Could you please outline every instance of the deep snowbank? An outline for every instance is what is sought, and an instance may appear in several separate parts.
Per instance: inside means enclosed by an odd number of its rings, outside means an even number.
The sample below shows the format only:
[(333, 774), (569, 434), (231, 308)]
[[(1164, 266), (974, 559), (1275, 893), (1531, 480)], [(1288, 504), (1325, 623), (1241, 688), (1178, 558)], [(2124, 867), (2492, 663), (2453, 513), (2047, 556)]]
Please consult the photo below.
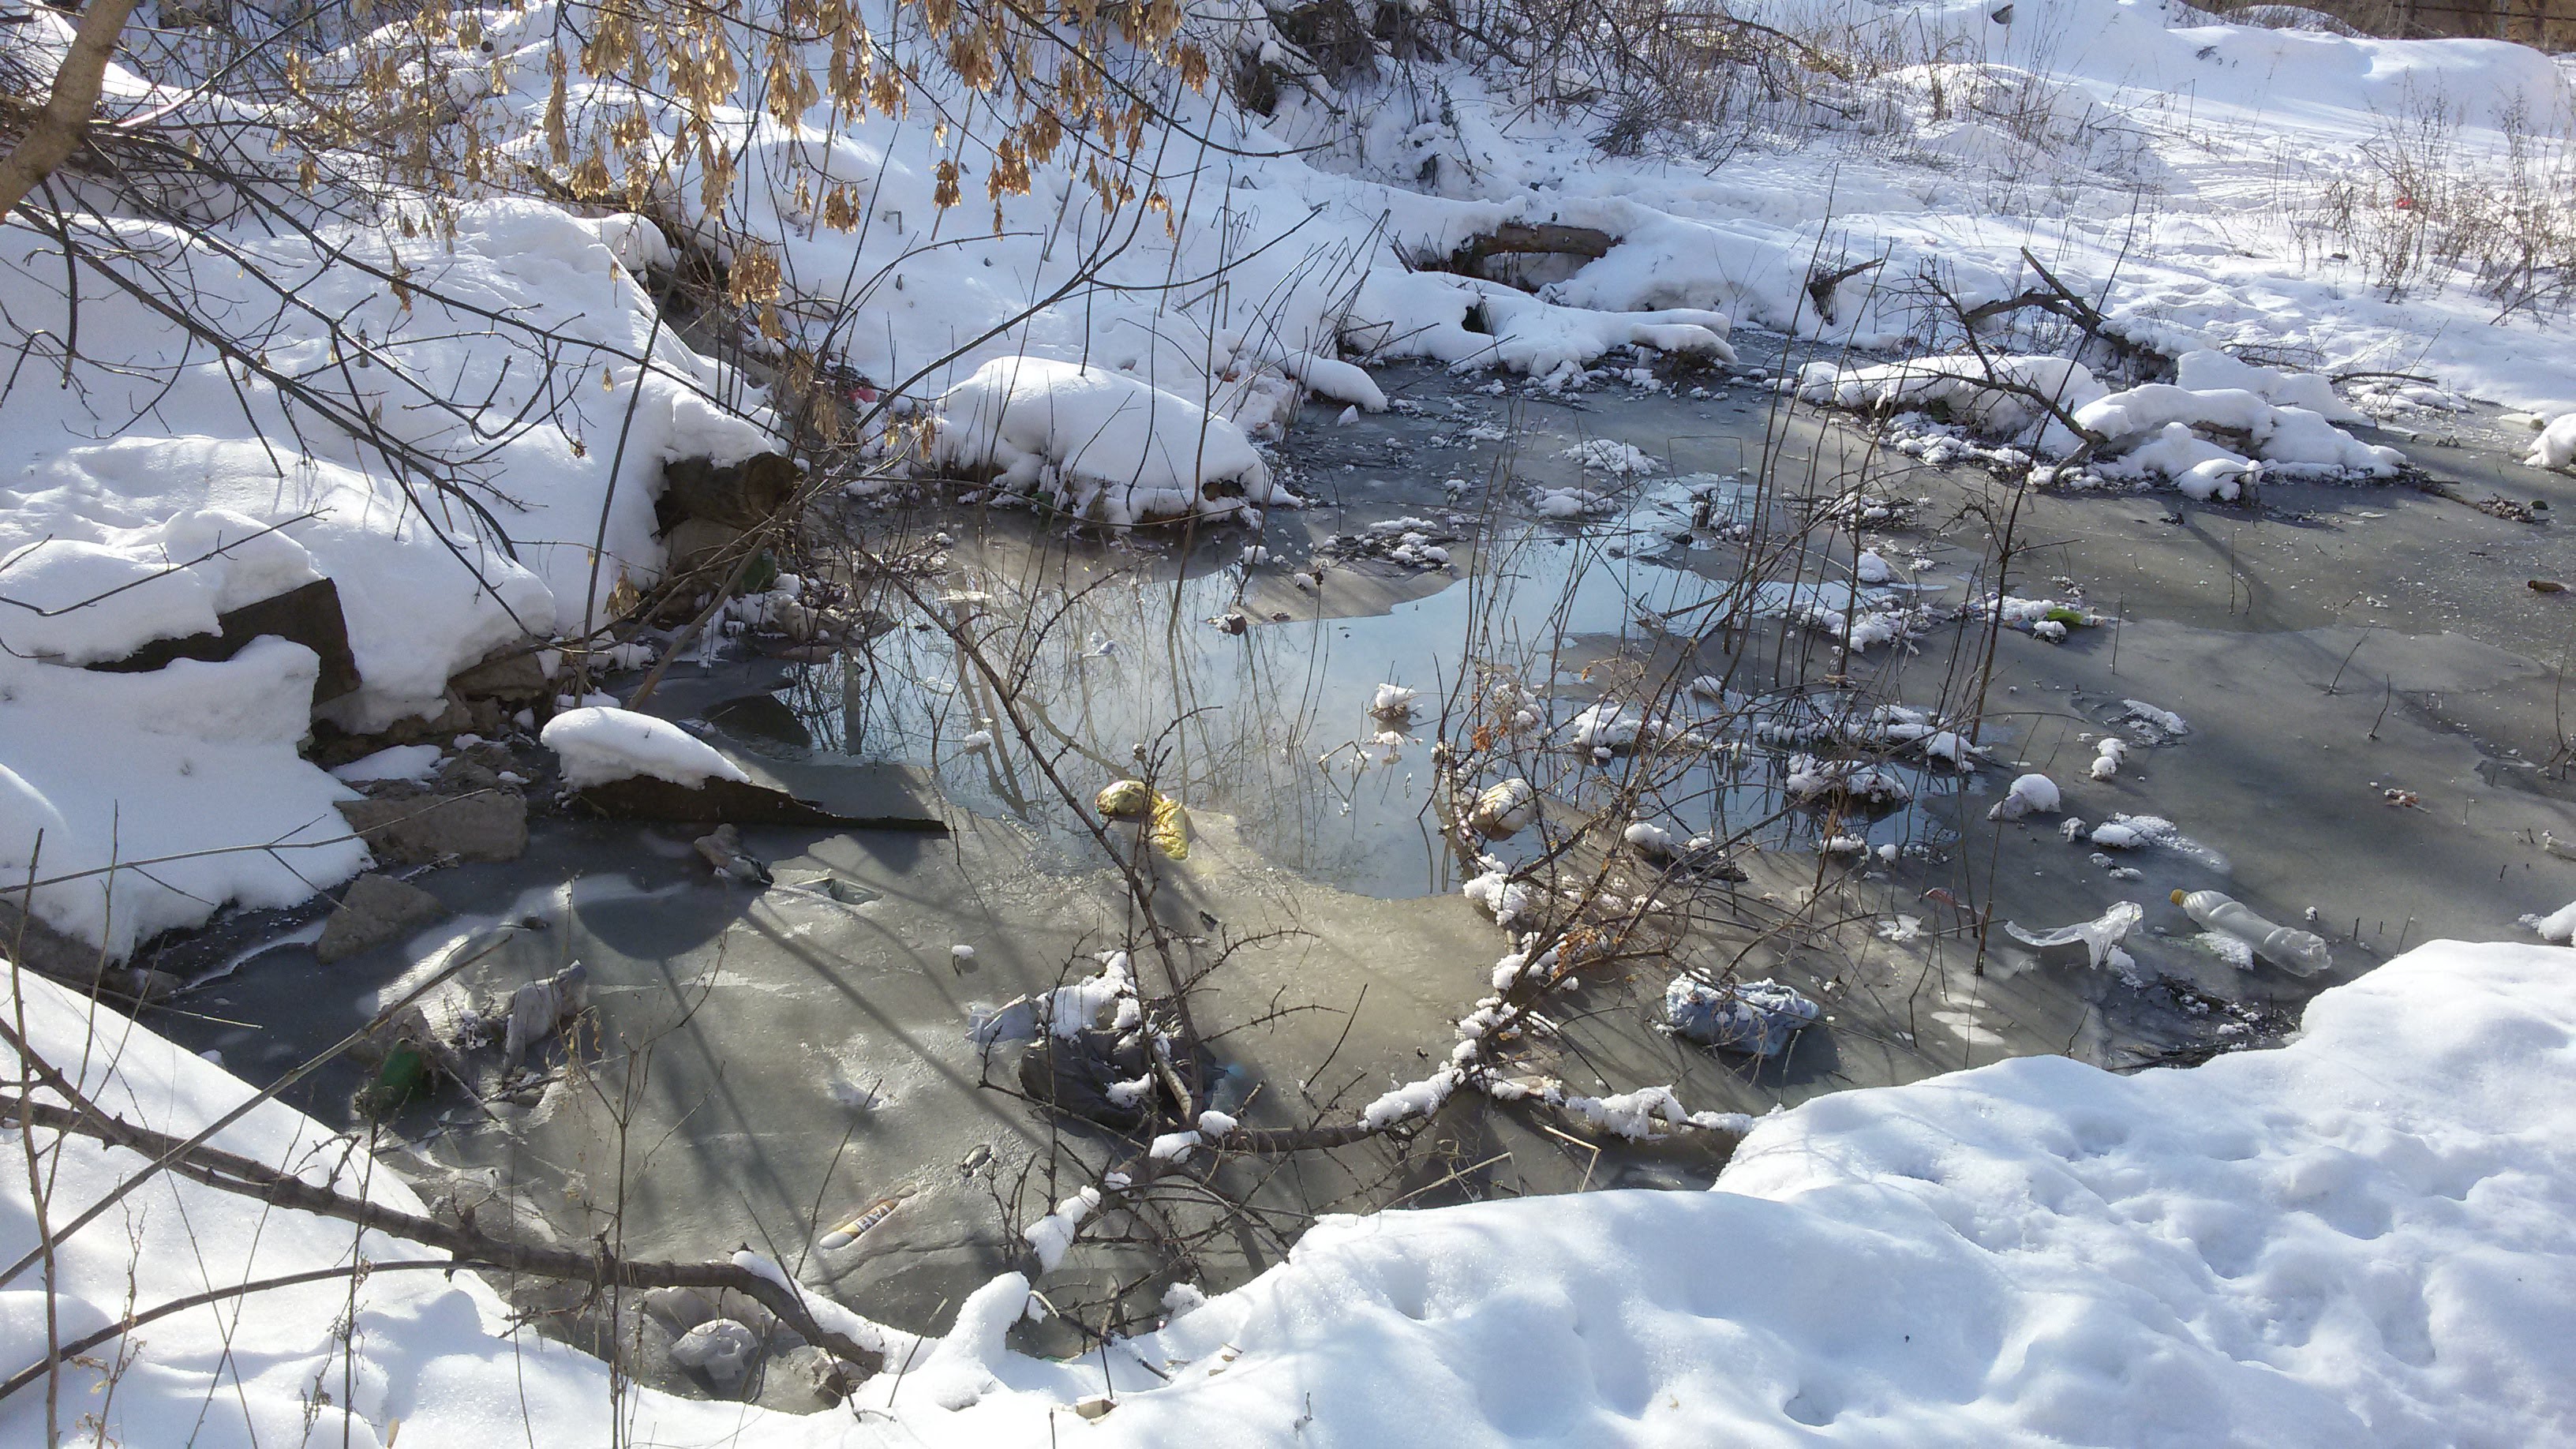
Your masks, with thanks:
[[(150, 641), (214, 631), (216, 615), (323, 576), (334, 580), (360, 687), (322, 708), (355, 730), (438, 713), (450, 674), (527, 635), (581, 629), (594, 591), (653, 581), (663, 563), (652, 503), (665, 462), (689, 455), (735, 461), (767, 446), (761, 428), (719, 407), (724, 377), (660, 326), (633, 269), (661, 251), (658, 235), (633, 217), (582, 220), (549, 205), (498, 203), (464, 208), (453, 244), (405, 246), (385, 234), (326, 232), (322, 244), (222, 231), (193, 236), (137, 222), (110, 227), (133, 281), (196, 290), (214, 316), (263, 319), (262, 374), (222, 358), (109, 280), (82, 272), (78, 392), (17, 388), (0, 411), (0, 451), (15, 461), (0, 483), (0, 593), (25, 606), (0, 612), (0, 872), (22, 881), (42, 830), (41, 877), (224, 847), (236, 851), (146, 873), (127, 869), (38, 891), (39, 918), (118, 957), (159, 930), (199, 924), (225, 903), (289, 906), (361, 869), (367, 855), (355, 841), (267, 856), (239, 847), (316, 842), (346, 832), (330, 802), (350, 794), (296, 754), (314, 703), (315, 665), (256, 648), (223, 665), (111, 674), (61, 667), (122, 658)], [(61, 250), (32, 227), (0, 225), (0, 307), (19, 328), (68, 328)], [(384, 428), (393, 451), (363, 444), (314, 411), (315, 396)], [(416, 291), (398, 298), (367, 267), (408, 266)], [(453, 492), (434, 491), (419, 459), (454, 462)], [(293, 289), (281, 298), (239, 262), (248, 255)], [(352, 358), (332, 338), (332, 320), (365, 351)]]
[(34, 891), (33, 909), (42, 922), (121, 957), (156, 931), (206, 920), (217, 901), (283, 908), (358, 872), (368, 857), (333, 806), (356, 793), (298, 755), (318, 668), (312, 650), (271, 637), (256, 640), (221, 664), (181, 660), (155, 672), (128, 674), (65, 668), (0, 654), (0, 876), (20, 885), (32, 878), (56, 882)]
[[(645, 1393), (633, 1400), (632, 1439), (716, 1443), (1052, 1443), (1072, 1435), (1133, 1444), (1724, 1443), (2443, 1445), (2527, 1446), (2576, 1435), (2576, 954), (2559, 948), (2437, 942), (2316, 999), (2293, 1045), (2123, 1078), (2052, 1057), (1820, 1099), (1762, 1122), (1713, 1193), (1618, 1192), (1323, 1220), (1282, 1266), (1109, 1357), (1116, 1408), (1086, 1428), (1061, 1407), (1103, 1387), (1100, 1360), (1047, 1364), (1000, 1347), (1027, 1285), (1006, 1274), (962, 1306), (956, 1330), (861, 1391), (873, 1413), (799, 1419)], [(353, 1441), (481, 1442), (606, 1443), (607, 1374), (594, 1360), (530, 1339), (496, 1338), (491, 1297), (469, 1281), (387, 1273), (362, 1288)], [(126, 1445), (233, 1443), (302, 1411), (293, 1388), (341, 1375), (326, 1336), (344, 1288), (265, 1295), (238, 1319), (209, 1310), (159, 1323), (109, 1406), (109, 1432)], [(162, 1186), (138, 1195), (139, 1258), (116, 1217), (66, 1250), (67, 1318), (93, 1324), (122, 1303), (129, 1257), (145, 1304), (236, 1277), (341, 1261), (351, 1235), (249, 1207)], [(237, 1081), (110, 1017), (93, 1055), (121, 1062), (110, 1105), (184, 1128), (241, 1096)], [(270, 1105), (222, 1139), (273, 1156), (323, 1157), (312, 1123)], [(55, 987), (30, 984), (30, 1030), (58, 1062), (84, 1049), (77, 1005)], [(33, 1278), (10, 1285), (0, 1344), (12, 1367), (42, 1352)], [(70, 1143), (55, 1213), (99, 1190), (132, 1160)], [(0, 1191), (0, 1251), (15, 1256), (33, 1241), (22, 1179)], [(33, 1393), (0, 1406), (0, 1438), (33, 1439), (43, 1408)], [(67, 1399), (92, 1406), (96, 1368), (67, 1370)]]

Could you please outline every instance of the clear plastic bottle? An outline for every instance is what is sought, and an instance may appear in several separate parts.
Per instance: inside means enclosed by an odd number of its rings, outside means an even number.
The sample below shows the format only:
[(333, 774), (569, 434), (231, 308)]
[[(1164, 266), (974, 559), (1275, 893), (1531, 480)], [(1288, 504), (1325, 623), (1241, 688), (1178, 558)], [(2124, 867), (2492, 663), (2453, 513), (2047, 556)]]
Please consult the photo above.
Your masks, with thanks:
[(2224, 893), (2204, 889), (2188, 892), (2174, 890), (2170, 898), (2203, 927), (2246, 941), (2261, 957), (2301, 977), (2315, 975), (2332, 965), (2327, 943), (2317, 934), (2275, 924)]

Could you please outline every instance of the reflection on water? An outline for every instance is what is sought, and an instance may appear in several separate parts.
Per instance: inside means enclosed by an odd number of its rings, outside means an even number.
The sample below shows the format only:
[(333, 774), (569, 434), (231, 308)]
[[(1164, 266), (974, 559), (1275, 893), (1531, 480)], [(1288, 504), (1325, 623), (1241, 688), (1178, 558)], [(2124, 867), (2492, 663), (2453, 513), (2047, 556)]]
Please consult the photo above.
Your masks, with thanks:
[[(1543, 703), (1547, 736), (1621, 686), (1628, 704), (1670, 693), (1669, 681), (1614, 662), (1675, 651), (1662, 616), (1716, 599), (1743, 617), (1771, 617), (1819, 603), (1848, 610), (1873, 600), (1847, 583), (1734, 583), (1670, 563), (1668, 523), (1708, 495), (1722, 520), (1748, 510), (1739, 485), (1687, 482), (1648, 490), (1624, 527), (1577, 531), (1552, 523), (1490, 518), (1481, 548), (1422, 580), (1437, 590), (1375, 614), (1265, 621), (1236, 634), (1217, 624), (1259, 585), (1304, 576), (1302, 562), (1245, 563), (1237, 544), (1186, 559), (1133, 558), (1036, 539), (1022, 518), (997, 516), (974, 558), (954, 564), (935, 595), (948, 625), (1004, 643), (1004, 666), (1052, 764), (1082, 797), (1153, 756), (1160, 788), (1192, 809), (1237, 816), (1245, 839), (1275, 864), (1326, 884), (1386, 898), (1451, 890), (1456, 868), (1429, 818), (1432, 740), (1471, 703), (1460, 660), (1521, 680)], [(796, 756), (815, 751), (933, 766), (949, 799), (979, 813), (1012, 819), (1071, 850), (1081, 830), (1015, 739), (982, 673), (960, 657), (948, 631), (919, 624), (894, 629), (827, 663), (794, 666), (780, 688), (709, 707), (705, 720), (748, 751)], [(1914, 801), (1870, 819), (1780, 812), (1781, 755), (1719, 748), (1683, 764), (1655, 792), (1682, 833), (1732, 834), (1758, 824), (1756, 844), (1811, 849), (1824, 837), (1860, 835), (1872, 846), (1941, 838), (1926, 805), (1961, 788), (1955, 776), (1898, 767), (1914, 787)], [(1570, 749), (1568, 775), (1551, 789), (1579, 800), (1593, 772), (1615, 788), (1626, 758), (1595, 764)], [(1385, 682), (1421, 692), (1411, 719), (1378, 720), (1369, 707)]]

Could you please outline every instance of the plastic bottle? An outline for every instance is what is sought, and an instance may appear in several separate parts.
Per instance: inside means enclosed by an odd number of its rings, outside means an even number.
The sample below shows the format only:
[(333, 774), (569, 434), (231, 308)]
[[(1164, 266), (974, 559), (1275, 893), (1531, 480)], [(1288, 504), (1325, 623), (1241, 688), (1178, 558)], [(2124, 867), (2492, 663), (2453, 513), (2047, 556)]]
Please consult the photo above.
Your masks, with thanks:
[(2234, 899), (2219, 892), (2204, 889), (2188, 892), (2174, 890), (2170, 898), (2203, 927), (2246, 941), (2260, 956), (2300, 977), (2320, 973), (2332, 964), (2327, 942), (2314, 933), (2277, 925)]

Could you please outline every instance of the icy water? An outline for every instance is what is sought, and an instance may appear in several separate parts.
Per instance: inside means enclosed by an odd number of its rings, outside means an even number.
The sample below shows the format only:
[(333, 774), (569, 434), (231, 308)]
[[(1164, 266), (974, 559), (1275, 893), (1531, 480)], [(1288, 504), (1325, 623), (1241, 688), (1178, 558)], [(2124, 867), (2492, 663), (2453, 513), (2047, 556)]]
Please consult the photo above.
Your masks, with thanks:
[[(1048, 759), (1080, 795), (1133, 770), (1140, 745), (1194, 822), (1191, 859), (1161, 872), (1155, 908), (1204, 970), (1200, 1027), (1251, 1090), (1247, 1123), (1338, 1120), (1441, 1055), (1508, 941), (1458, 894), (1459, 866), (1428, 817), (1434, 740), (1460, 734), (1468, 662), (1510, 669), (1560, 728), (1598, 701), (1637, 703), (1701, 674), (1743, 697), (1904, 703), (1978, 721), (1991, 760), (1965, 774), (1896, 761), (1912, 801), (1869, 818), (1779, 810), (1787, 747), (1709, 751), (1657, 786), (1677, 831), (1751, 829), (1745, 880), (1677, 935), (1675, 957), (1795, 984), (1829, 1013), (1785, 1058), (1759, 1066), (1690, 1049), (1653, 1029), (1666, 971), (1649, 963), (1579, 983), (1530, 1057), (1584, 1091), (1670, 1084), (1690, 1107), (1745, 1111), (2045, 1050), (2117, 1067), (2214, 1051), (2280, 1031), (2307, 996), (2429, 936), (2511, 937), (2516, 916), (2576, 896), (2576, 865), (2541, 850), (2542, 832), (2576, 840), (2558, 691), (2576, 608), (2523, 582), (2570, 566), (2551, 529), (2509, 522), (2413, 489), (2270, 488), (2255, 508), (2201, 510), (2166, 495), (2020, 496), (1987, 475), (1926, 469), (1740, 380), (1704, 398), (1616, 387), (1547, 403), (1421, 372), (1388, 378), (1416, 409), (1341, 424), (1311, 408), (1281, 453), (1310, 510), (1274, 512), (1253, 564), (1246, 533), (1107, 541), (1069, 536), (1021, 513), (945, 506), (853, 520), (874, 535), (947, 536), (937, 604), (955, 617), (1053, 620), (1016, 673)], [(498, 1195), (545, 1230), (681, 1257), (751, 1242), (873, 1315), (925, 1328), (1001, 1266), (1022, 1226), (1115, 1150), (1102, 1134), (1058, 1137), (966, 1035), (973, 1010), (1058, 984), (1137, 931), (1126, 893), (945, 634), (899, 617), (865, 649), (821, 662), (744, 658), (674, 671), (653, 705), (798, 788), (825, 791), (869, 762), (916, 766), (936, 782), (948, 832), (746, 830), (782, 884), (765, 892), (708, 878), (684, 828), (541, 821), (527, 859), (421, 876), (460, 916), (424, 937), (325, 968), (295, 944), (254, 959), (163, 1024), (258, 1081), (360, 1022), (381, 996), (514, 921), (527, 926), (461, 981), (490, 995), (580, 959), (595, 985), (584, 1063), (522, 1098), (407, 1112), (393, 1159), (433, 1194)], [(1313, 1212), (1613, 1185), (1704, 1186), (1718, 1165), (1706, 1151), (1583, 1142), (1513, 1110), (1462, 1103), (1416, 1141), (1220, 1170), (1242, 1211), (1184, 1256), (1138, 1244), (1076, 1256), (1062, 1301), (1187, 1278), (1217, 1289), (1274, 1262)], [(2108, 620), (2057, 643), (1958, 621), (1848, 658), (1778, 614), (1817, 601), (1850, 613), (1857, 546), (1901, 562), (1913, 599), (1946, 610), (1994, 589), (2004, 539), (2008, 593), (2076, 598)], [(2336, 964), (2315, 980), (2221, 960), (2166, 896), (2206, 886), (2330, 938)], [(2076, 817), (2159, 816), (2189, 843), (2111, 855), (2061, 839), (2057, 814), (1997, 825), (1986, 811), (2025, 768), (2051, 774)], [(2146, 909), (2127, 976), (2014, 944), (2001, 922), (2056, 927), (2127, 900)], [(2567, 480), (2429, 444), (2416, 454), (2474, 497), (2503, 486), (2576, 509)], [(816, 1232), (898, 1185), (917, 1191), (853, 1249), (820, 1250)], [(1619, 789), (1630, 759), (1564, 752), (1562, 788), (1590, 800)], [(1353, 557), (1335, 538), (1406, 536), (1448, 551), (1448, 568)], [(1858, 491), (1885, 511), (1820, 528), (1807, 501)], [(2118, 731), (2137, 744), (2114, 779), (2086, 778), (2097, 738)], [(1412, 720), (1391, 726), (1368, 708), (1382, 683), (1422, 691)], [(2149, 742), (2128, 701), (2182, 714), (2190, 733)], [(317, 1078), (308, 1106), (344, 1116), (353, 1069)], [(1544, 489), (1604, 494), (1588, 517), (1548, 517)], [(1652, 460), (1643, 476), (1604, 473), (1605, 441)], [(1869, 856), (1824, 855), (1826, 834), (1860, 834)]]

